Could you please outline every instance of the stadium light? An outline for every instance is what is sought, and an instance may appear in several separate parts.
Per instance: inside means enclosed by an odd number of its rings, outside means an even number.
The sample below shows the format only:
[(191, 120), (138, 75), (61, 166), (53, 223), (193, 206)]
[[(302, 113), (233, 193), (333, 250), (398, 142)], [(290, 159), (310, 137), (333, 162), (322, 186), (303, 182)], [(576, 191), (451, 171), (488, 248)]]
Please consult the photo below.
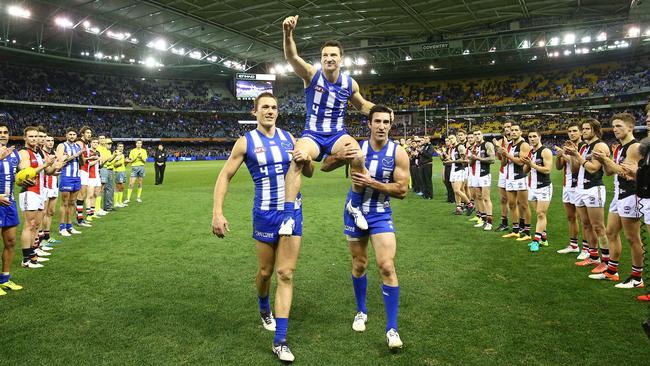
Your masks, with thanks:
[(94, 57), (98, 59), (102, 59), (104, 56), (102, 52), (96, 52), (94, 55)]
[(470, 54), (470, 50), (469, 49), (465, 49), (463, 52), (463, 55), (468, 55)]
[(530, 48), (530, 42), (527, 40), (523, 40), (519, 48), (524, 49), (526, 49)]
[(109, 31), (106, 32), (107, 37), (112, 38), (118, 40), (124, 40), (130, 37), (130, 34), (128, 33), (117, 32), (113, 32), (109, 30)]
[(371, 69), (370, 73), (373, 75), (376, 75), (377, 73), (375, 69)]
[(434, 70), (435, 68), (435, 66), (434, 65), (430, 65), (429, 68), (430, 70)]
[(367, 64), (367, 61), (362, 57), (358, 57), (355, 62), (357, 66), (363, 66)]
[(348, 67), (352, 65), (352, 59), (348, 57), (347, 56), (344, 60), (344, 66)]
[(315, 62), (313, 65), (315, 68), (320, 69), (322, 66), (320, 62)]
[(537, 45), (539, 46), (537, 47), (542, 47), (546, 46), (546, 42), (544, 40), (540, 40), (541, 41), (538, 41)]
[(63, 17), (57, 17), (55, 20), (55, 24), (63, 28), (73, 28), (74, 24), (70, 19)]
[(16, 5), (15, 5), (8, 6), (7, 11), (8, 15), (24, 18), (28, 18), (31, 16), (31, 12), (28, 10), (22, 7)]
[(565, 35), (563, 39), (563, 44), (568, 44), (566, 45), (575, 44), (576, 37), (574, 33), (569, 33)]
[(189, 53), (189, 57), (193, 59), (199, 60), (203, 57), (203, 53), (200, 51), (193, 51)]
[(133, 44), (138, 44), (139, 42), (137, 38), (132, 38), (128, 41)]
[(640, 36), (641, 32), (639, 27), (630, 27), (627, 33), (627, 37), (630, 38), (636, 38)]
[(276, 72), (280, 74), (284, 74), (285, 73), (285, 69), (283, 65), (279, 64), (275, 66), (275, 68)]
[(412, 59), (412, 57), (408, 55), (406, 56), (405, 57), (405, 61), (411, 61)]
[(167, 42), (163, 39), (157, 39), (153, 41), (150, 41), (147, 45), (147, 47), (155, 49), (161, 51), (166, 51), (169, 47)]
[(208, 61), (213, 63), (217, 61), (218, 59), (218, 57), (213, 55), (213, 56), (208, 57), (207, 59)]
[(597, 41), (602, 42), (602, 41), (606, 41), (607, 39), (607, 33), (603, 32), (601, 32), (597, 37)]
[(552, 37), (549, 42), (549, 45), (554, 46), (555, 46), (559, 45), (560, 41), (558, 37)]
[(643, 35), (646, 36), (650, 36), (650, 28), (648, 28), (644, 33)]
[(349, 76), (350, 75), (350, 71), (349, 70), (345, 70), (344, 69), (343, 74)]
[(271, 67), (269, 71), (271, 74), (276, 74), (276, 71), (274, 67)]
[(163, 65), (159, 63), (152, 57), (148, 57), (143, 62), (145, 66), (151, 68), (158, 67), (162, 67)]
[(490, 48), (488, 52), (496, 52), (496, 47), (494, 46)]
[(171, 48), (171, 52), (174, 54), (178, 55), (182, 55), (181, 56), (185, 54), (185, 52), (184, 48)]
[(591, 37), (589, 36), (583, 36), (581, 39), (581, 43), (590, 43), (591, 41)]
[(568, 56), (572, 54), (573, 53), (569, 50), (564, 50), (564, 56)]

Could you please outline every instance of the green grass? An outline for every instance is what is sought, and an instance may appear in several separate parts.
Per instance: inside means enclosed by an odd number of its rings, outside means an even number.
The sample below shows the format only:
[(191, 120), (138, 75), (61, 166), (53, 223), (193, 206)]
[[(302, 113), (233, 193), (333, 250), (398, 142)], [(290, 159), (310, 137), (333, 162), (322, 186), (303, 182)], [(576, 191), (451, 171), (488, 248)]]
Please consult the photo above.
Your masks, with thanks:
[[(304, 239), (295, 280), (294, 302), (289, 325), (289, 340), (300, 365), (541, 365), (580, 364), (645, 365), (650, 358), (650, 346), (639, 325), (647, 315), (647, 306), (633, 300), (639, 291), (613, 289), (613, 285), (587, 279), (588, 270), (573, 266), (575, 256), (561, 256), (554, 251), (566, 244), (566, 227), (561, 204), (561, 176), (555, 173), (555, 194), (550, 216), (549, 238), (551, 246), (532, 256), (526, 245), (472, 228), (465, 217), (450, 216), (453, 207), (443, 202), (438, 165), (434, 172), (435, 200), (426, 202), (411, 194), (405, 201), (392, 201), (398, 237), (397, 271), (402, 290), (399, 324), (405, 347), (399, 354), (388, 353), (383, 334), (385, 321), (378, 271), (372, 258), (369, 269), (368, 305), (370, 320), (367, 332), (359, 334), (350, 330), (355, 307), (350, 278), (350, 259), (342, 232), (342, 211), (348, 184), (340, 170), (304, 181)], [(153, 186), (153, 170), (149, 165), (142, 205), (135, 203), (96, 222), (95, 226), (57, 246), (45, 268), (34, 270), (19, 269), (18, 249), (12, 277), (26, 289), (0, 297), (0, 340), (3, 346), (0, 364), (73, 364), (77, 365), (180, 364), (277, 365), (270, 350), (273, 334), (263, 330), (258, 318), (254, 281), (256, 261), (250, 221), (253, 187), (245, 166), (234, 179), (224, 209), (232, 230), (224, 241), (212, 236), (210, 228), (213, 185), (222, 162), (170, 163), (163, 186)], [(630, 270), (629, 253), (626, 246), (621, 264), (622, 275)]]

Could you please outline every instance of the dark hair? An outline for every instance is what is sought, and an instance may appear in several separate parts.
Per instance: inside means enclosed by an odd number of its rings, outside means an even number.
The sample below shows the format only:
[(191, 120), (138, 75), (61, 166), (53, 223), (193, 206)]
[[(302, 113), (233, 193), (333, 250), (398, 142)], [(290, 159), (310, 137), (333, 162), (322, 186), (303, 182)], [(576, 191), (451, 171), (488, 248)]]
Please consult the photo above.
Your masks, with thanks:
[(86, 132), (84, 131), (90, 130), (92, 129), (88, 126), (84, 125), (84, 127), (83, 125), (79, 131), (79, 134), (82, 135)]
[(342, 43), (336, 40), (328, 40), (326, 41), (325, 41), (321, 48), (321, 52), (326, 47), (336, 47), (339, 49), (340, 55), (338, 56), (343, 56), (343, 48)]
[(530, 128), (528, 131), (528, 135), (531, 135), (529, 134), (534, 133), (541, 137), (541, 133), (539, 128)]
[(138, 142), (143, 142), (143, 140), (141, 139), (137, 139), (135, 140), (136, 144)]
[(602, 136), (601, 124), (597, 119), (593, 118), (588, 118), (582, 122), (582, 126), (586, 123), (590, 125), (595, 135), (599, 138), (603, 137)]
[(510, 123), (512, 125), (516, 124), (516, 122), (515, 121), (511, 119), (506, 119), (508, 120), (503, 121), (503, 124)]
[(34, 126), (26, 126), (23, 131), (23, 135), (26, 136), (27, 132), (32, 131), (39, 131), (38, 127)]
[(121, 146), (120, 145), (124, 146), (124, 143), (123, 142), (119, 142), (115, 145), (117, 146)]
[(38, 126), (37, 127), (39, 133), (43, 133), (47, 134), (47, 130), (44, 126), (40, 125)]
[(511, 128), (515, 126), (516, 126), (521, 129), (521, 127), (520, 123), (515, 121), (511, 121)]
[(467, 135), (467, 131), (461, 128), (462, 129), (457, 130), (456, 134), (457, 132), (457, 134), (460, 133), (465, 133), (463, 134)]
[(278, 101), (277, 97), (272, 94), (274, 93), (268, 92), (262, 92), (255, 98), (254, 103), (254, 110), (257, 110), (259, 100), (264, 97), (266, 97), (273, 98), (276, 102), (277, 105)]
[(479, 128), (474, 128), (472, 132), (472, 133), (481, 132), (482, 134), (482, 130)]
[(625, 124), (629, 125), (634, 126), (636, 122), (635, 118), (632, 114), (628, 113), (619, 113), (613, 115), (611, 120), (613, 125), (613, 120), (620, 120), (624, 122)]
[[(370, 109), (368, 117), (368, 121), (370, 122), (372, 121), (372, 117), (374, 113), (386, 113), (390, 114), (392, 110), (388, 107), (384, 105), (376, 104)], [(390, 121), (392, 124), (392, 119)]]
[(567, 126), (567, 130), (572, 127), (577, 127), (579, 131), (581, 128), (581, 124), (578, 122), (575, 121), (568, 124), (570, 125)]
[(69, 128), (67, 128), (66, 131), (66, 135), (71, 132), (73, 132), (77, 133), (76, 129), (75, 129), (71, 127)]

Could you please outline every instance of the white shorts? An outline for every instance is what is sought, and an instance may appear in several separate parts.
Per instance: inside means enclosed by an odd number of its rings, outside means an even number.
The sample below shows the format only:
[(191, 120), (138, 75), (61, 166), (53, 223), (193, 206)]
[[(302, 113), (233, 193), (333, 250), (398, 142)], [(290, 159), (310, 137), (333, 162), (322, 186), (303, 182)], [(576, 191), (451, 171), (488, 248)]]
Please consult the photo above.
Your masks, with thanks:
[(616, 213), (619, 217), (626, 218), (632, 218), (636, 219), (641, 217), (641, 208), (640, 201), (636, 195), (631, 195), (625, 198), (619, 199), (616, 193), (609, 207), (609, 213)]
[(471, 188), (477, 188), (478, 186), (478, 177), (474, 176), (475, 175), (470, 174), (468, 178), (468, 187)]
[(80, 181), (82, 186), (87, 186), (88, 184), (89, 175), (87, 171), (81, 170), (79, 170)]
[(452, 183), (457, 182), (463, 182), (465, 179), (464, 174), (464, 170), (461, 170), (457, 171), (453, 171), (451, 172), (449, 181)]
[(100, 187), (101, 185), (101, 181), (99, 177), (95, 177), (97, 178), (88, 178), (87, 185), (89, 187)]
[(34, 192), (28, 191), (19, 193), (19, 203), (21, 211), (29, 211), (44, 210), (44, 203), (43, 194), (38, 194)]
[(58, 188), (45, 188), (46, 192), (46, 198), (49, 199), (53, 198), (57, 198), (59, 194), (59, 192)]
[(643, 219), (646, 224), (646, 225), (650, 225), (650, 199), (646, 198), (647, 199), (640, 199), (640, 209), (642, 216), (643, 214)]
[(528, 193), (528, 201), (532, 202), (534, 201), (541, 202), (539, 201), (546, 202), (550, 202), (552, 197), (553, 190), (552, 183), (548, 186), (539, 188), (529, 188)]
[(606, 192), (605, 186), (596, 186), (589, 189), (585, 189), (575, 188), (575, 207), (601, 208), (605, 208)]
[(524, 178), (516, 179), (507, 179), (506, 182), (506, 191), (522, 191), (527, 190), (527, 179), (525, 176)]
[(498, 187), (501, 188), (505, 189), (506, 187), (506, 176), (505, 172), (500, 172), (499, 175), (498, 183)]
[(484, 176), (477, 176), (476, 179), (476, 187), (480, 188), (489, 187), (487, 188), (491, 187), (492, 180), (491, 175), (492, 174), (488, 174)]
[(573, 187), (563, 187), (562, 200), (563, 203), (566, 203), (575, 204), (575, 188)]
[(471, 174), (470, 173), (470, 169), (469, 167), (465, 167), (464, 170), (464, 180), (468, 180)]

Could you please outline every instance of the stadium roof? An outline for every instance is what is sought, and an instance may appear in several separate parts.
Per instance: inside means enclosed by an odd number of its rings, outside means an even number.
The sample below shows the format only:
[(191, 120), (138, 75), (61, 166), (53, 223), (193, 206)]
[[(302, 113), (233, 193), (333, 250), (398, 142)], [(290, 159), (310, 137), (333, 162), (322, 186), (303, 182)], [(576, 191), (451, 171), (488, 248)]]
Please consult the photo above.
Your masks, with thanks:
[[(256, 0), (66, 0), (59, 1), (34, 0), (20, 3), (32, 13), (25, 21), (10, 21), (6, 42), (25, 42), (37, 51), (65, 54), (69, 57), (110, 58), (120, 62), (134, 61), (154, 65), (191, 65), (207, 61), (236, 71), (282, 61), (282, 20), (289, 15), (300, 15), (296, 37), (301, 52), (316, 57), (320, 44), (327, 39), (340, 39), (347, 49), (371, 53), (393, 47), (528, 31), (629, 22), (635, 7), (629, 0), (423, 0), (347, 0), (337, 1), (281, 0), (262, 1)], [(383, 61), (405, 61), (401, 51), (390, 52)], [(637, 14), (648, 16), (648, 4), (642, 4), (645, 9)], [(151, 60), (140, 61), (153, 51), (157, 52)]]

